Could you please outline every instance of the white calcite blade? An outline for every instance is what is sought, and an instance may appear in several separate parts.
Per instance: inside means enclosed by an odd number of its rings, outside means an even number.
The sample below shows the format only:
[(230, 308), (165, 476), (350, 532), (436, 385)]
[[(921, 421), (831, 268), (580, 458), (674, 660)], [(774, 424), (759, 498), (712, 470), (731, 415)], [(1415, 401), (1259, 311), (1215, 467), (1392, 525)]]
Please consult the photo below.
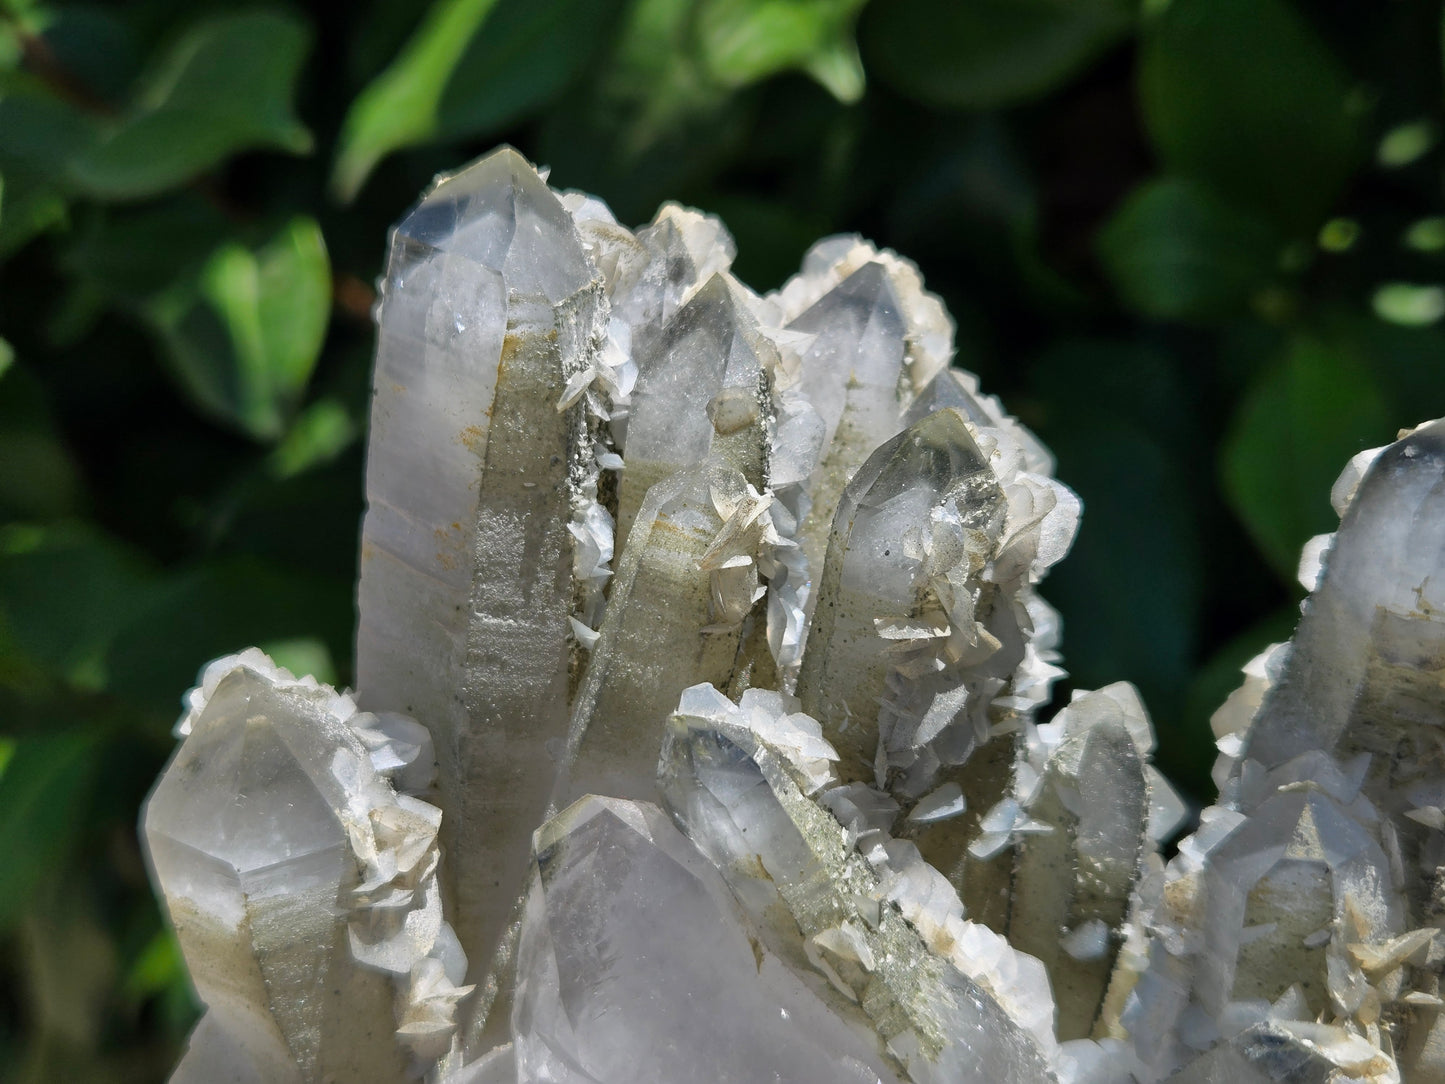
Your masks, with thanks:
[[(357, 711), (351, 699), (309, 679), (298, 681), (254, 651), (212, 664), (190, 701), (183, 742), (146, 804), (143, 826), (149, 861), (207, 1013), (193, 1035), (176, 1079), (200, 1082), (227, 1079), (384, 1082), (400, 1080), (414, 1056), (429, 1060), (445, 1050), (456, 1027), (452, 1011), (468, 990), (455, 986), (466, 966), (443, 919), (436, 879), (438, 809), (394, 790), (386, 774), (405, 768), (403, 727)], [(395, 1020), (425, 1020), (427, 1026), (398, 1032)], [(421, 990), (415, 979), (430, 972), (434, 979)]]
[(442, 832), (456, 928), (477, 977), (485, 973), (523, 885), (532, 830), (543, 814), (553, 784), (554, 765), (537, 751), (567, 733), (574, 543), (568, 524), (590, 476), (596, 477), (581, 405), (557, 409), (570, 378), (592, 366), (601, 347), (607, 312), (598, 278), (568, 212), (524, 158), (506, 148), (438, 182), (396, 229), (382, 291), (361, 564), (357, 675), (362, 706), (410, 713), (432, 730), (439, 768), (438, 795), (448, 814)]
[(779, 1080), (821, 1084), (894, 1084), (897, 1078), (810, 988), (756, 940), (719, 874), (654, 805), (589, 796), (564, 811), (537, 832), (536, 871), (527, 903), (518, 952), (518, 986), (513, 1019), (518, 1080), (578, 1084), (618, 1081), (658, 1084), (704, 1079), (724, 1084)]

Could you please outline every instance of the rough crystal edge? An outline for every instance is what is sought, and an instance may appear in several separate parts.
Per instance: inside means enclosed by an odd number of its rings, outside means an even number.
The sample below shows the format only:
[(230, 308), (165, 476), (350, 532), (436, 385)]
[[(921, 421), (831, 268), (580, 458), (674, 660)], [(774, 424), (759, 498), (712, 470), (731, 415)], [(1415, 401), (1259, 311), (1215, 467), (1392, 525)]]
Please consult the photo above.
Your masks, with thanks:
[[(443, 811), (421, 799), (435, 779), (435, 763), (430, 736), (423, 725), (398, 713), (360, 712), (351, 693), (323, 684), (309, 674), (298, 679), (255, 646), (210, 662), (201, 670), (200, 681), (183, 698), (185, 710), (174, 731), (184, 740), (225, 677), (245, 669), (276, 690), (299, 691), (318, 702), (333, 720), (350, 728), (367, 754), (373, 776), (339, 779), (350, 792), (349, 807), (337, 811), (363, 878), (347, 916), (350, 951), (360, 965), (392, 975), (395, 988), (396, 1038), (422, 1068), (446, 1052), (457, 1029), (456, 1008), (474, 987), (459, 985), (466, 970), (466, 956), (443, 915), (437, 875), (441, 859), (435, 842)], [(435, 920), (419, 923), (435, 934), (426, 945), (415, 941), (408, 922), (394, 922), (394, 933), (381, 941), (368, 941), (369, 911), (378, 904), (395, 911), (388, 889), (411, 892), (411, 910), (435, 910)], [(429, 852), (431, 857), (411, 862), (418, 851)]]

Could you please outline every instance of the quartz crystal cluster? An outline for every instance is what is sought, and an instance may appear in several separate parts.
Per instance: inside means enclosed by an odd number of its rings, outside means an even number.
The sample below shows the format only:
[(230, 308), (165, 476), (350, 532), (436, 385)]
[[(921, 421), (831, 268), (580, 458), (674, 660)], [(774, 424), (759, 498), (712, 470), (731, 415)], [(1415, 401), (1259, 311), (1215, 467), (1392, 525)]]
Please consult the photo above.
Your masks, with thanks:
[(1308, 602), (1295, 642), (1262, 655), (1218, 717), (1220, 798), (1166, 865), (1159, 851), (1186, 813), (1150, 760), (1155, 734), (1131, 685), (1084, 693), (1042, 722), (1058, 669), (1059, 621), (1036, 587), (1071, 545), (1081, 508), (1037, 440), (950, 362), (953, 324), (911, 263), (852, 236), (822, 240), (778, 293), (758, 296), (730, 274), (734, 244), (718, 219), (671, 204), (633, 232), (595, 198), (562, 190), (506, 148), (438, 181), (395, 230), (380, 299), (354, 693), (295, 678), (253, 649), (208, 665), (178, 728), (183, 740), (143, 814), (150, 860), (206, 1011), (173, 1080), (599, 1084), (1052, 1082), (1445, 1080), (1445, 939), (1445, 451), (1445, 422), (1354, 460), (1335, 492), (1342, 530), (1307, 551)]

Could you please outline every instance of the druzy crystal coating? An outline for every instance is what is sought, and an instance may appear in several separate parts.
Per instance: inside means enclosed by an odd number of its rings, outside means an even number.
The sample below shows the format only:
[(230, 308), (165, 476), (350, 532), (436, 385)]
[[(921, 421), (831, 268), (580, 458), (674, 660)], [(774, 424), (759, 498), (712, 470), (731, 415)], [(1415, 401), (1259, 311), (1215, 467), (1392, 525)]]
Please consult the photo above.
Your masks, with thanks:
[(594, 197), (558, 190), (516, 152), (504, 148), (437, 182), (394, 231), (381, 297), (362, 545), (355, 692), (292, 676), (253, 649), (208, 665), (178, 730), (183, 740), (143, 814), (149, 857), (206, 1011), (175, 1080), (623, 1084), (704, 1080), (884, 1083), (1445, 1080), (1445, 906), (1445, 422), (1429, 423), (1350, 463), (1334, 494), (1341, 531), (1309, 546), (1301, 574), (1313, 591), (1294, 641), (1264, 654), (1216, 717), (1220, 798), (1167, 864), (1159, 852), (1187, 812), (1150, 760), (1156, 738), (1138, 695), (1124, 682), (1083, 694), (1043, 721), (1059, 666), (1060, 622), (1037, 588), (1072, 542), (1081, 509), (1038, 440), (950, 363), (953, 324), (914, 266), (853, 236), (821, 240), (779, 292), (760, 297), (731, 274), (734, 244), (718, 219), (671, 204), (634, 232)]

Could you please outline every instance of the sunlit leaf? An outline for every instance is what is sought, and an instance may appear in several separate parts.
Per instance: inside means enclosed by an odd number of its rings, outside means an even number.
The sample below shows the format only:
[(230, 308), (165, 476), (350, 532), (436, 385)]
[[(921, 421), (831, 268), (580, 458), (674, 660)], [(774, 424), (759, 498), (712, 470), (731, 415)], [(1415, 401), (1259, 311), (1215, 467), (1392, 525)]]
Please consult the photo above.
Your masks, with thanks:
[(1262, 370), (1238, 408), (1222, 452), (1222, 470), (1226, 497), (1265, 557), (1286, 582), (1294, 582), (1301, 547), (1311, 536), (1333, 530), (1338, 523), (1329, 503), (1330, 486), (1348, 459), (1358, 451), (1393, 440), (1399, 419), (1392, 419), (1375, 379), (1367, 368), (1326, 342), (1303, 337), (1284, 355)]
[(173, 931), (162, 927), (152, 938), (130, 966), (122, 979), (121, 992), (128, 999), (138, 1001), (163, 991), (172, 985), (186, 981), (186, 973), (178, 942)]
[(1174, 0), (1147, 22), (1140, 59), (1139, 90), (1147, 130), (1164, 163), (1174, 172), (1207, 180), (1229, 199), (1268, 211), (1285, 227), (1313, 234), (1360, 158), (1360, 115), (1347, 74), (1289, 0)]
[(339, 682), (333, 658), (325, 643), (314, 637), (299, 638), (264, 642), (258, 646), (277, 664), (296, 675), (311, 675), (323, 683), (334, 684)]
[(1407, 229), (1401, 241), (1406, 247), (1422, 252), (1438, 252), (1445, 249), (1445, 217), (1428, 217), (1415, 222)]
[(342, 130), (332, 177), (332, 187), (341, 198), (349, 200), (359, 189), (376, 163), (393, 150), (427, 140), (435, 132), (438, 121), (438, 108), (447, 84), (473, 36), (495, 6), (498, 0), (434, 0), (423, 21), (394, 62), (362, 91), (350, 108)]
[(341, 404), (332, 399), (324, 399), (314, 404), (296, 418), (285, 436), (268, 457), (270, 466), (276, 477), (287, 478), (332, 460), (352, 443), (359, 434), (359, 428)]
[(1273, 270), (1280, 242), (1268, 222), (1223, 200), (1202, 183), (1168, 178), (1146, 183), (1128, 197), (1099, 235), (1099, 251), (1103, 266), (1124, 303), (1145, 316), (1164, 319), (1200, 319), (1229, 313), (1242, 307), (1250, 295)]
[(310, 218), (298, 218), (259, 251), (228, 243), (214, 253), (201, 272), (198, 284), (179, 286), (149, 303), (150, 317), (166, 342), (181, 382), (202, 407), (262, 440), (279, 437), (313, 370), (328, 326), (331, 290), (329, 263), (319, 227)]
[(311, 150), (312, 138), (296, 117), (291, 102), (310, 36), (304, 23), (292, 15), (258, 9), (244, 13), (212, 16), (193, 26), (154, 66), (132, 106), (91, 146), (71, 160), (69, 175), (74, 184), (103, 198), (134, 198), (152, 195), (177, 186), (243, 150), (272, 149), (301, 154)]
[(1411, 164), (1427, 153), (1436, 143), (1438, 136), (1433, 123), (1428, 120), (1419, 120), (1394, 127), (1383, 136), (1376, 150), (1376, 159), (1379, 165), (1385, 168), (1402, 168)]
[(813, 76), (842, 101), (856, 101), (863, 93), (864, 75), (853, 35), (854, 22), (865, 0), (710, 0), (699, 10), (697, 30), (703, 64), (713, 77), (728, 87), (744, 86), (781, 71), (798, 68)]
[(863, 19), (863, 42), (870, 69), (903, 93), (927, 104), (955, 108), (988, 108), (1036, 98), (1058, 86), (1129, 33), (1133, 20), (1129, 5), (1111, 0), (874, 0)]
[(1445, 289), (1438, 286), (1398, 283), (1386, 283), (1376, 289), (1371, 299), (1374, 312), (1382, 320), (1405, 327), (1424, 327), (1435, 323), (1445, 316)]

